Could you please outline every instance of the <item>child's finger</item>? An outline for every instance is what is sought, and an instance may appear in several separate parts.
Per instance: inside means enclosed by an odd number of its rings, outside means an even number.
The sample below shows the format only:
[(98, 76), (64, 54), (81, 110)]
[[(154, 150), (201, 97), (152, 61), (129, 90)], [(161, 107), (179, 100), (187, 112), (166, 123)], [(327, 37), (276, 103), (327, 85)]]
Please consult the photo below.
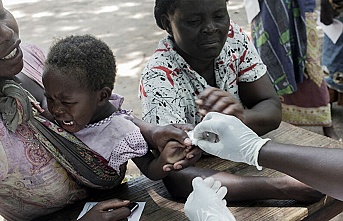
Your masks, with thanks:
[(174, 168), (173, 169), (173, 164), (167, 164), (162, 167), (163, 171), (168, 172), (172, 171)]
[(198, 158), (198, 157), (200, 158), (203, 152), (200, 148), (196, 147), (197, 148), (194, 148), (190, 150), (189, 149), (187, 155), (186, 153), (186, 158), (189, 159), (196, 157)]

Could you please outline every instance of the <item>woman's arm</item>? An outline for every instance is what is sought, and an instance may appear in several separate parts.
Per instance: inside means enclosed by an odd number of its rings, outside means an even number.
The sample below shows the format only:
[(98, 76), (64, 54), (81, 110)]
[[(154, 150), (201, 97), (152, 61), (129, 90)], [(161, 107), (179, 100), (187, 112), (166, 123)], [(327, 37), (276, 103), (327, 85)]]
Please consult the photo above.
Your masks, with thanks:
[(133, 122), (139, 127), (142, 134), (145, 139), (151, 148), (154, 149), (158, 150), (161, 152), (167, 143), (172, 140), (178, 141), (179, 143), (189, 147), (192, 145), (191, 141), (188, 137), (187, 133), (184, 131), (193, 129), (193, 126), (189, 125), (172, 125), (160, 126), (148, 123), (141, 120), (135, 117), (134, 116)]
[[(197, 125), (194, 130), (194, 137), (200, 140), (196, 143), (205, 151), (222, 158), (238, 162), (242, 162), (259, 167), (260, 165), (280, 171), (289, 175), (324, 193), (343, 201), (343, 149), (338, 149), (279, 144), (260, 137), (243, 123), (235, 117), (216, 113), (209, 113), (200, 124)], [(211, 132), (217, 134), (220, 142), (214, 143), (202, 139), (202, 132)]]
[(289, 145), (268, 141), (261, 149), (259, 153), (258, 161), (261, 166), (263, 166), (274, 169), (287, 174), (303, 182), (320, 191), (338, 199), (343, 201), (343, 149), (337, 149), (313, 147)]
[(281, 108), (281, 103), (279, 98), (273, 87), (266, 73), (264, 76), (257, 80), (253, 82), (245, 83), (240, 82), (239, 87), (239, 93), (242, 103), (248, 108), (244, 110), (244, 118), (242, 121), (250, 128), (259, 135), (263, 135), (266, 133), (278, 128), (281, 122), (282, 115)]

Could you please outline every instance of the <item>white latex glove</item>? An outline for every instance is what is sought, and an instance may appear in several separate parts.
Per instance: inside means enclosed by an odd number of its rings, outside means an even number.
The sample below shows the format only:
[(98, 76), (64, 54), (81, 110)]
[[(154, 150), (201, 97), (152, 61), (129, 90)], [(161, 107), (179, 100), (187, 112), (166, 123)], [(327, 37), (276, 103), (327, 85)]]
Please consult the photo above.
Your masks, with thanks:
[[(224, 159), (231, 160), (237, 162), (243, 162), (257, 167), (261, 171), (262, 167), (258, 165), (258, 155), (261, 148), (269, 139), (263, 139), (260, 137), (237, 118), (230, 115), (226, 115), (214, 112), (210, 112), (204, 117), (203, 121), (196, 126), (193, 131), (196, 145), (206, 152)], [(216, 142), (212, 142), (203, 137), (204, 132), (208, 132), (216, 134), (220, 140)]]
[(215, 180), (211, 177), (209, 177), (204, 180), (199, 177), (197, 177), (192, 180), (193, 191), (188, 197), (184, 209), (186, 215), (190, 221), (235, 221), (235, 218), (226, 205), (226, 200), (222, 198), (224, 198), (227, 192), (227, 188), (222, 186), (220, 182)]

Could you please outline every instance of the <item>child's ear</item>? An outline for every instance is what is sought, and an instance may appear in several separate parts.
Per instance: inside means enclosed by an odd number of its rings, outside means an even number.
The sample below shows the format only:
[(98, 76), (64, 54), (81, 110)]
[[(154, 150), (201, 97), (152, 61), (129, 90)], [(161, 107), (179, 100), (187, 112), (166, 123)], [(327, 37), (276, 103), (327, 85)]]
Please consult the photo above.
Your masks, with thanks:
[(169, 34), (173, 36), (171, 25), (168, 15), (164, 14), (161, 17), (161, 22), (163, 27), (168, 33)]
[(112, 94), (112, 90), (108, 87), (106, 87), (102, 88), (99, 92), (99, 102), (98, 100), (99, 105), (105, 104), (110, 98), (111, 94)]

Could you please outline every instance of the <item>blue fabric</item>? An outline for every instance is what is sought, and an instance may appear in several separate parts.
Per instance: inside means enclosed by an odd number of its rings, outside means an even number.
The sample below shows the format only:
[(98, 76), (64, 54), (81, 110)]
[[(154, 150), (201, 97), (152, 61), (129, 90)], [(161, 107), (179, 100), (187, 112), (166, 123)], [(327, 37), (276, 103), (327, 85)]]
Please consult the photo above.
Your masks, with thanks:
[(316, 0), (302, 0), (298, 1), (299, 3), (300, 4), (304, 4), (304, 5), (300, 7), (304, 7), (305, 8), (305, 12), (314, 12), (314, 11), (316, 7)]
[(263, 61), (268, 68), (268, 73), (273, 83), (276, 90), (279, 95), (290, 94), (297, 90), (297, 84), (303, 82), (307, 44), (306, 26), (305, 19), (305, 12), (309, 10), (314, 10), (315, 4), (315, 0), (309, 0), (305, 1), (301, 0), (259, 0), (261, 12), (253, 21), (253, 37), (254, 43)]

